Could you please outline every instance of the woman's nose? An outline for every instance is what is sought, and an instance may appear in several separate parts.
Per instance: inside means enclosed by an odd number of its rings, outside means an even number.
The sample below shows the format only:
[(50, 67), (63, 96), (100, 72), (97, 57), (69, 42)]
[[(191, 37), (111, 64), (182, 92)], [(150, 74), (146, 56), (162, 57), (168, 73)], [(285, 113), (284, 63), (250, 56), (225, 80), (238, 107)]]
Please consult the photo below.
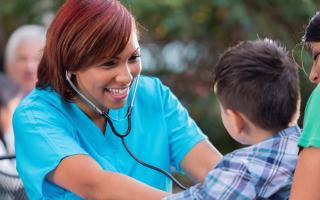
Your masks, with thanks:
[(128, 66), (124, 66), (126, 67), (122, 67), (119, 73), (115, 78), (116, 81), (119, 82), (127, 84), (131, 83), (131, 82), (133, 78), (131, 74), (130, 70)]
[(309, 80), (314, 83), (319, 83), (319, 74), (315, 65), (313, 65), (309, 76)]

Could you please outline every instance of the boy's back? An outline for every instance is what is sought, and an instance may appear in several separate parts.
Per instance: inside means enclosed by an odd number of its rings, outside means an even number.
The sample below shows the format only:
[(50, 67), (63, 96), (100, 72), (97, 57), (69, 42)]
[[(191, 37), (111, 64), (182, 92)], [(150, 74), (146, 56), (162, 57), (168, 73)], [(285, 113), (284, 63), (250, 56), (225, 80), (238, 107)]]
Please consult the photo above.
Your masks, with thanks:
[(301, 133), (300, 129), (296, 124), (299, 116), (300, 98), (298, 69), (295, 63), (288, 57), (288, 53), (280, 43), (268, 39), (252, 42), (241, 42), (236, 46), (229, 49), (221, 56), (214, 70), (213, 87), (220, 105), (222, 120), (229, 134), (238, 142), (251, 146), (237, 150), (224, 156), (214, 169), (208, 173), (202, 185), (198, 184), (185, 191), (164, 199), (189, 199), (196, 200), (201, 199), (212, 200), (217, 199), (221, 200), (246, 199), (275, 199), (280, 200), (289, 198), (293, 175), (297, 161), (299, 149), (297, 145), (298, 139)]
[(167, 198), (177, 200), (183, 199), (190, 200), (211, 200), (258, 199), (278, 199), (276, 200), (288, 199), (292, 183), (293, 175), (298, 157), (298, 153), (299, 149), (297, 145), (298, 140), (301, 133), (299, 126), (294, 126), (279, 132), (255, 145), (237, 150), (224, 156), (214, 169), (208, 173), (202, 186), (198, 189), (200, 183), (183, 192)]

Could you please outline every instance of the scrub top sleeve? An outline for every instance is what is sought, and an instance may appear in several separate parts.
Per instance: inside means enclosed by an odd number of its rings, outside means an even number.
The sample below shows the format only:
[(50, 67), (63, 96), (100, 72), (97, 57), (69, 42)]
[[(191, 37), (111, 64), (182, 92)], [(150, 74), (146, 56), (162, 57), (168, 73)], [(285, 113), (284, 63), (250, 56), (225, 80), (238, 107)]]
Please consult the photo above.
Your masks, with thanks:
[(319, 102), (320, 98), (320, 89), (319, 85), (318, 85), (313, 92), (309, 98), (305, 111), (305, 114), (303, 128), (302, 134), (298, 142), (298, 145), (302, 147), (308, 147), (313, 146), (319, 148), (320, 148), (320, 114), (319, 116), (320, 110)]
[[(43, 193), (43, 184), (50, 184), (44, 179), (47, 173), (53, 170), (60, 162), (64, 157), (79, 154), (83, 154), (88, 155), (88, 153), (83, 150), (72, 133), (72, 129), (65, 126), (65, 124), (43, 106), (28, 104), (30, 105), (19, 106), (16, 110), (13, 117), (13, 125), (15, 137), (15, 143), (17, 163), (17, 168), (19, 175), (23, 182), (27, 193), (29, 197), (38, 198), (42, 197)], [(56, 185), (55, 195), (60, 192), (60, 195), (64, 195), (68, 192)]]
[(171, 92), (169, 88), (161, 84), (163, 111), (164, 109), (164, 115), (166, 123), (169, 140), (170, 150), (170, 157), (171, 165), (175, 167), (176, 170), (182, 172), (180, 168), (180, 164), (182, 160), (192, 147), (202, 140), (207, 138), (198, 127), (194, 121), (190, 117), (187, 110), (184, 108), (175, 95)]

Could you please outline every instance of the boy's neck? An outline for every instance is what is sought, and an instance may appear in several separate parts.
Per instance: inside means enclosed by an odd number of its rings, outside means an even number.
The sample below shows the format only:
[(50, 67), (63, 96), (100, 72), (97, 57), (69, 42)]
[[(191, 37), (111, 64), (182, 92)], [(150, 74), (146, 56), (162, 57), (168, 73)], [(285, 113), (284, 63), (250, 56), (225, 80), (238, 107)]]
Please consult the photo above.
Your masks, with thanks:
[(243, 133), (247, 136), (246, 140), (250, 145), (254, 145), (259, 143), (273, 135), (277, 133), (279, 131), (271, 131), (265, 130), (255, 126), (256, 127), (251, 127), (247, 133)]
[(254, 145), (259, 143), (271, 136), (275, 134), (275, 132), (266, 131), (261, 129), (259, 130), (257, 130), (256, 133), (252, 134), (252, 137), (249, 138), (251, 145)]

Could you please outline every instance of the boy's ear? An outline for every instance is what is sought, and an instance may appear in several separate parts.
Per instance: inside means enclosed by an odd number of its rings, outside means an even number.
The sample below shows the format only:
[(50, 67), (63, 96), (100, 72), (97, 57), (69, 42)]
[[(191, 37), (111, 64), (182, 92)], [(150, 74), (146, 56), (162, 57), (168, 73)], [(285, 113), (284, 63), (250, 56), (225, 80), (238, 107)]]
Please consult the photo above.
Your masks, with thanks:
[(243, 130), (245, 121), (242, 115), (238, 112), (234, 110), (229, 109), (225, 112), (229, 115), (230, 115), (230, 119), (233, 127), (237, 134), (241, 134)]

